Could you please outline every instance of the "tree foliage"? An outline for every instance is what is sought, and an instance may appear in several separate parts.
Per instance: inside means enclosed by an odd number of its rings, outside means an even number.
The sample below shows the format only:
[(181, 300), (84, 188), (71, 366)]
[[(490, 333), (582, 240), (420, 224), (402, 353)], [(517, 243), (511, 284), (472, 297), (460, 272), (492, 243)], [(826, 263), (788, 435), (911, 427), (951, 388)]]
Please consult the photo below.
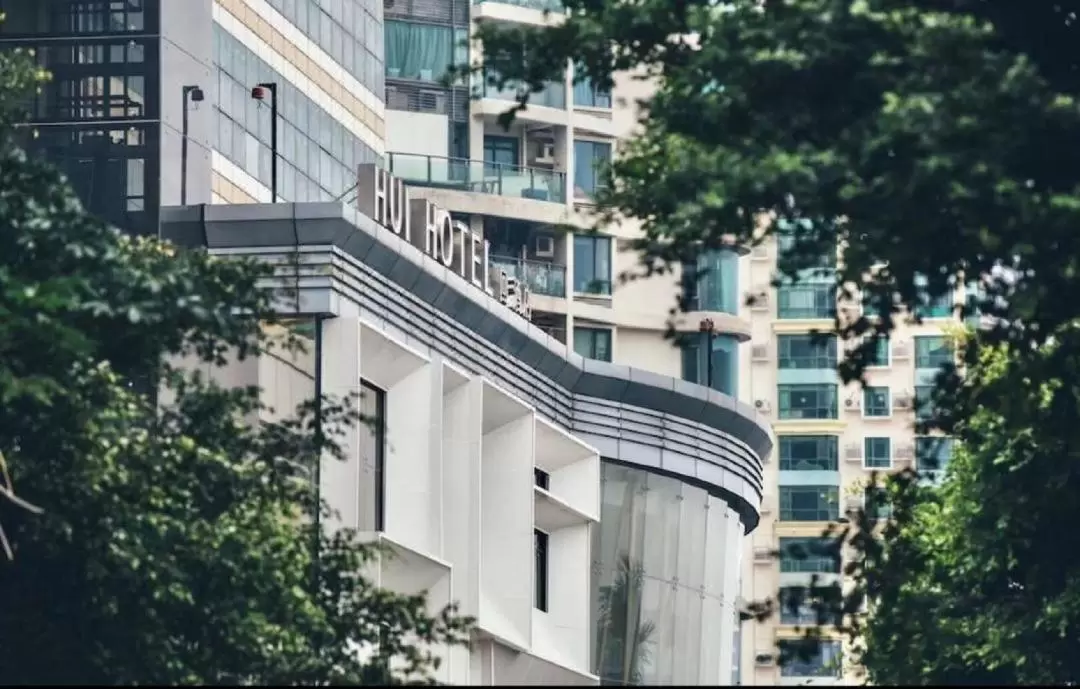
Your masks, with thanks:
[[(312, 435), (307, 412), (277, 423), (246, 424), (261, 408), (257, 389), (223, 389), (195, 371), (167, 365), (185, 356), (210, 364), (263, 354), (272, 346), (259, 321), (270, 313), (270, 296), (255, 285), (264, 272), (253, 264), (215, 259), (204, 252), (177, 252), (158, 240), (128, 238), (87, 215), (61, 176), (44, 161), (30, 159), (16, 144), (16, 102), (41, 78), (22, 55), (0, 54), (0, 448), (19, 496), (42, 511), (38, 514), (0, 497), (0, 521), (14, 557), (1, 559), (0, 676), (5, 684), (369, 684), (427, 682), (437, 661), (430, 652), (465, 639), (468, 624), (450, 607), (431, 617), (424, 596), (402, 596), (376, 587), (361, 574), (375, 553), (347, 530), (329, 534), (313, 525), (314, 509), (329, 515), (328, 505), (316, 502), (310, 469), (322, 452), (339, 455), (331, 438), (323, 442)], [(327, 429), (358, 422), (340, 401), (322, 402)]]
[[(895, 515), (879, 538), (864, 514), (840, 536), (857, 552), (848, 572), (859, 586), (843, 603), (847, 627), (860, 639), (870, 681), (883, 684), (1075, 682), (1080, 601), (1071, 524), (1077, 520), (1075, 446), (1080, 356), (1079, 305), (1071, 296), (1080, 290), (1080, 157), (1080, 75), (1075, 48), (1079, 2), (1011, 3), (980, 0), (647, 0), (565, 0), (567, 19), (547, 28), (483, 23), (480, 32), (488, 74), (535, 89), (572, 61), (594, 84), (611, 85), (615, 71), (651, 80), (655, 92), (641, 104), (641, 136), (620, 145), (599, 202), (598, 226), (633, 216), (644, 230), (636, 245), (646, 274), (729, 240), (752, 245), (784, 223), (804, 227), (791, 254), (781, 257), (780, 271), (794, 277), (823, 253), (839, 245), (837, 285), (844, 299), (860, 294), (885, 317), (836, 322), (840, 335), (870, 338), (840, 369), (846, 381), (859, 377), (876, 338), (893, 330), (896, 319), (963, 282), (980, 282), (979, 296), (966, 308), (989, 317), (963, 348), (964, 382), (951, 370), (940, 378), (933, 424), (961, 440), (943, 488), (926, 487), (909, 475), (890, 479)], [(873, 613), (864, 623), (856, 611), (862, 593), (868, 593)]]

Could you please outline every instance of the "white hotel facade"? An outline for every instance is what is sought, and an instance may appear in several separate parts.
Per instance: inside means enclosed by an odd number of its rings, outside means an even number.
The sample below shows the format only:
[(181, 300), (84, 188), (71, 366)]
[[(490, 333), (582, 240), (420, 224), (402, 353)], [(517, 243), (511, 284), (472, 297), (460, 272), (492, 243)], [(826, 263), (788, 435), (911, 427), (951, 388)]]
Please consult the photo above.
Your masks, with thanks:
[[(162, 209), (163, 235), (183, 245), (205, 246), (220, 256), (250, 256), (277, 262), (282, 308), (299, 331), (313, 334), (311, 351), (304, 358), (269, 355), (215, 372), (222, 380), (261, 387), (271, 408), (285, 412), (320, 389), (337, 397), (359, 392), (358, 410), (377, 423), (353, 429), (342, 439), (347, 461), (324, 461), (320, 488), (344, 524), (388, 545), (394, 553), (370, 572), (382, 586), (405, 592), (427, 591), (433, 609), (455, 600), (477, 622), (472, 648), (449, 650), (438, 679), (453, 684), (595, 684), (623, 673), (629, 683), (642, 683), (649, 673), (666, 672), (673, 684), (729, 683), (735, 660), (738, 596), (744, 536), (759, 521), (763, 459), (771, 450), (770, 432), (752, 409), (723, 394), (671, 377), (581, 357), (502, 303), (477, 275), (502, 276), (482, 261), (453, 262), (423, 221), (443, 214), (422, 200), (413, 207), (411, 236), (380, 225), (359, 210), (338, 203), (207, 205)], [(461, 245), (483, 247), (485, 241), (460, 233)]]

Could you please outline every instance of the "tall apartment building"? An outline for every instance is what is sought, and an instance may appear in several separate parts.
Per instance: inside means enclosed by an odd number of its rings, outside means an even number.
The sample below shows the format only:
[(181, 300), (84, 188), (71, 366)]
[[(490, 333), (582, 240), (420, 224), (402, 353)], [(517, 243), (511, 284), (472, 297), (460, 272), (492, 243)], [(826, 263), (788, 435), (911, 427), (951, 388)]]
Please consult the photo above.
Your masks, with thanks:
[[(913, 423), (929, 411), (928, 399), (939, 367), (953, 356), (942, 329), (956, 322), (953, 306), (964, 298), (962, 287), (952, 295), (924, 304), (921, 324), (904, 323), (902, 318), (889, 341), (880, 341), (873, 364), (866, 370), (867, 387), (841, 384), (834, 368), (850, 343), (835, 340), (815, 341), (809, 333), (831, 331), (838, 303), (833, 272), (835, 257), (824, 258), (819, 269), (806, 269), (797, 284), (774, 289), (768, 286), (776, 271), (776, 257), (791, 243), (791, 235), (781, 235), (754, 250), (744, 272), (743, 289), (756, 298), (752, 307), (741, 307), (751, 325), (751, 340), (741, 355), (746, 379), (740, 391), (771, 422), (775, 435), (775, 450), (766, 467), (766, 487), (761, 524), (748, 541), (743, 577), (743, 597), (749, 601), (782, 595), (785, 587), (808, 586), (815, 573), (822, 584), (842, 579), (842, 562), (815, 552), (825, 526), (842, 518), (847, 510), (865, 505), (885, 517), (888, 507), (866, 499), (869, 476), (915, 465), (920, 472), (940, 471), (950, 458), (951, 442), (948, 438), (916, 436)], [(845, 662), (845, 641), (834, 635), (821, 645), (818, 657), (778, 667), (773, 657), (776, 648), (803, 633), (795, 628), (815, 623), (815, 613), (808, 608), (796, 612), (787, 610), (763, 624), (746, 624), (742, 631), (740, 668), (744, 683), (765, 685), (844, 684), (856, 682), (858, 669)], [(839, 309), (862, 310), (862, 305), (840, 303)], [(794, 555), (800, 550), (811, 555), (803, 560)]]
[[(762, 463), (772, 450), (770, 433), (759, 412), (734, 400), (749, 382), (739, 372), (751, 327), (738, 308), (747, 260), (735, 249), (701, 257), (713, 271), (693, 288), (694, 310), (678, 326), (693, 336), (683, 349), (664, 339), (669, 310), (682, 288), (670, 278), (618, 286), (616, 277), (638, 261), (623, 249), (636, 230), (631, 223), (586, 234), (598, 162), (609, 160), (635, 123), (633, 109), (568, 74), (545, 89), (507, 132), (494, 122), (513, 94), (488, 91), (471, 100), (471, 84), (446, 88), (437, 83), (447, 67), (469, 56), (461, 44), (475, 21), (557, 22), (541, 0), (2, 0), (1, 47), (28, 46), (55, 78), (36, 96), (26, 144), (62, 166), (89, 209), (130, 232), (176, 236), (225, 254), (273, 252), (286, 235), (326, 261), (327, 283), (311, 284), (298, 319), (324, 318), (333, 379), (362, 386), (388, 418), (381, 440), (355, 438), (357, 462), (337, 479), (375, 481), (374, 487), (326, 489), (343, 500), (350, 520), (398, 548), (408, 566), (379, 580), (387, 585), (428, 581), (439, 601), (458, 590), (487, 625), (475, 654), (450, 664), (443, 679), (457, 683), (723, 684), (735, 672), (736, 613), (744, 538), (759, 523)], [(355, 201), (357, 169), (378, 164), (409, 184), (412, 194), (447, 210), (491, 246), (490, 265), (519, 278), (531, 291), (531, 323), (522, 324), (459, 281), (350, 210), (311, 202)], [(455, 468), (482, 473), (497, 466), (481, 447), (497, 429), (491, 418), (520, 425), (506, 449), (519, 460), (503, 469), (516, 489), (470, 477), (458, 487), (488, 511), (472, 541), (454, 542), (431, 525), (461, 516), (446, 488)], [(279, 404), (311, 386), (314, 373), (293, 362), (267, 362), (228, 375), (261, 383)], [(588, 573), (587, 605), (577, 588), (552, 586), (554, 625), (588, 632), (586, 644), (544, 630), (536, 584), (549, 573)], [(570, 466), (588, 467), (596, 459), (597, 505), (554, 474)], [(472, 447), (454, 455), (437, 435), (449, 427), (448, 415), (462, 414)], [(479, 547), (534, 553), (537, 566), (476, 556)], [(559, 546), (578, 525), (591, 531), (587, 552)], [(548, 486), (518, 485), (531, 456)], [(331, 225), (355, 240), (339, 247), (318, 230)], [(552, 522), (544, 540), (535, 535), (529, 515)], [(393, 425), (415, 409), (417, 434)], [(617, 95), (632, 98), (642, 85), (620, 80)], [(716, 326), (708, 335), (696, 335), (704, 317)], [(438, 274), (436, 282), (408, 281), (428, 271)], [(245, 206), (233, 208), (170, 208), (200, 204)], [(382, 513), (369, 503), (382, 485)], [(424, 491), (409, 484), (409, 477), (426, 480)]]

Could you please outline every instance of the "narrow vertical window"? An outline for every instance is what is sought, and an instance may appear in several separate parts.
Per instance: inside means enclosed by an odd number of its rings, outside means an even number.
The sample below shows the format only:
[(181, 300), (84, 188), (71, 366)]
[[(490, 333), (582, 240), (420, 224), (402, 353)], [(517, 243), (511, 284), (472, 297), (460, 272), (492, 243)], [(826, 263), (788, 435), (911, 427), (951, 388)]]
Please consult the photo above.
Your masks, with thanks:
[(535, 548), (535, 582), (534, 605), (537, 609), (546, 612), (548, 607), (548, 534), (534, 528)]
[(361, 515), (359, 529), (366, 530), (384, 531), (385, 525), (385, 461), (386, 429), (386, 393), (367, 381), (361, 381), (361, 422), (368, 430), (362, 460), (372, 466), (370, 490), (361, 490), (361, 496), (368, 504), (361, 504)]

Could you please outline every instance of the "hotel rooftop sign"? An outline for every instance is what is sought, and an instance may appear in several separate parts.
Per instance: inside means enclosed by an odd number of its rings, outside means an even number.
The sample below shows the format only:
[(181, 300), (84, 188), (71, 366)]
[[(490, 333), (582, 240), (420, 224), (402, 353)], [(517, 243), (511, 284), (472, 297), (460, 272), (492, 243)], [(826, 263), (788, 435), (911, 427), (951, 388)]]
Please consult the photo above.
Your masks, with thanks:
[(484, 291), (527, 319), (529, 315), (528, 291), (519, 280), (499, 269), (492, 273), (490, 258), (490, 243), (462, 221), (453, 219), (449, 212), (426, 199), (410, 199), (409, 187), (377, 164), (363, 164), (358, 168), (357, 203), (358, 210), (459, 275), (475, 287)]

